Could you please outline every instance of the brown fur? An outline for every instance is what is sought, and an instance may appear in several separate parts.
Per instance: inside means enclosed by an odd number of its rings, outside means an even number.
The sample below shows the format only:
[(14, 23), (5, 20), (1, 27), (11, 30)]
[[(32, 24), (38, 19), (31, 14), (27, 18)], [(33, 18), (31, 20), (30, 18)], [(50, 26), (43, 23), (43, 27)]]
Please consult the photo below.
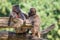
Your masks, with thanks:
[[(8, 26), (11, 26), (11, 21), (14, 23), (13, 26), (15, 29), (16, 33), (20, 33), (19, 32), (21, 25), (23, 25), (25, 18), (23, 21), (23, 16), (22, 18), (20, 14), (24, 15), (26, 19), (28, 18), (26, 14), (22, 13), (20, 9), (19, 10), (19, 5), (14, 5), (12, 8), (12, 13), (10, 15), (8, 23)], [(17, 18), (17, 16), (18, 16), (18, 17)]]
[(10, 17), (8, 22), (8, 26), (10, 26), (12, 20), (14, 23), (13, 27), (14, 26), (15, 27), (19, 27), (21, 23), (19, 23), (25, 20), (23, 16), (20, 15), (24, 15), (27, 20), (27, 15), (21, 12), (20, 7), (19, 9), (19, 5), (14, 5), (12, 8), (12, 13), (11, 11)]
[(40, 28), (39, 27), (40, 23), (40, 19), (38, 15), (36, 13), (36, 9), (35, 8), (31, 8), (29, 14), (28, 12), (29, 18), (29, 19), (31, 22), (33, 26), (32, 30), (31, 28), (32, 36), (36, 36), (40, 38), (40, 34), (39, 30)]

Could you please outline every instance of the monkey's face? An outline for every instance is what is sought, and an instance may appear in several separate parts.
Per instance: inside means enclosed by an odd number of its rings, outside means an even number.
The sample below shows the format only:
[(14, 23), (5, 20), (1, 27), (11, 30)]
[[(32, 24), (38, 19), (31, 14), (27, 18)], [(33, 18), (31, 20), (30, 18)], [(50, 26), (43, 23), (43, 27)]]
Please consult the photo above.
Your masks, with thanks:
[(35, 15), (36, 13), (36, 9), (35, 8), (31, 8), (29, 14), (31, 16)]
[(36, 13), (36, 9), (35, 8), (31, 8), (30, 11), (32, 13)]
[(13, 7), (12, 11), (13, 9), (13, 12), (18, 12), (17, 8), (15, 7)]
[(12, 11), (17, 13), (21, 12), (21, 9), (20, 11), (19, 6), (15, 5), (14, 7), (13, 5)]

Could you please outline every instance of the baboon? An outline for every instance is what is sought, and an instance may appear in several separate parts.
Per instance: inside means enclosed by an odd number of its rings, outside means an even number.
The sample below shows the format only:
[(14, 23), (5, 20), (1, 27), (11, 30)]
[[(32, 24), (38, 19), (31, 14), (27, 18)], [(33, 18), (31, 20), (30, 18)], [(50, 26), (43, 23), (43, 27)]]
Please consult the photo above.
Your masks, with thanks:
[(29, 18), (29, 20), (28, 18), (29, 22), (31, 22), (33, 26), (32, 30), (31, 28), (32, 35), (33, 37), (37, 37), (36, 36), (40, 38), (40, 31), (39, 33), (40, 29), (39, 27), (40, 25), (40, 17), (37, 15), (36, 10), (35, 8), (30, 8), (30, 10), (28, 14)]
[(19, 9), (19, 5), (14, 5), (12, 8), (12, 13), (11, 11), (8, 23), (8, 26), (10, 26), (10, 24), (12, 20), (12, 19), (16, 18), (20, 18), (21, 20), (25, 20), (27, 17), (27, 15), (21, 12), (20, 7)]
[(14, 5), (12, 8), (12, 13), (11, 11), (8, 23), (8, 26), (11, 26), (11, 22), (12, 20), (14, 24), (13, 25), (14, 28), (19, 29), (21, 29), (18, 27), (21, 27), (21, 24), (22, 26), (27, 18), (27, 15), (22, 12), (19, 7), (19, 5)]

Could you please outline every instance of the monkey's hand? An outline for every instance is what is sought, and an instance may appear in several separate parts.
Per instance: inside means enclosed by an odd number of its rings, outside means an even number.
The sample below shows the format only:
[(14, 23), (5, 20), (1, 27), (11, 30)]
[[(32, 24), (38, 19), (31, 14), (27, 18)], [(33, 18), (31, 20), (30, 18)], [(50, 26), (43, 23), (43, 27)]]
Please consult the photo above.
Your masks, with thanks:
[(21, 19), (17, 19), (17, 22), (15, 19), (16, 24), (15, 22), (14, 27), (18, 27), (17, 28), (22, 26), (23, 24), (23, 20)]
[(26, 22), (27, 27), (28, 26), (32, 25), (30, 21), (27, 19)]
[(13, 21), (15, 23), (19, 21), (19, 18), (14, 18)]

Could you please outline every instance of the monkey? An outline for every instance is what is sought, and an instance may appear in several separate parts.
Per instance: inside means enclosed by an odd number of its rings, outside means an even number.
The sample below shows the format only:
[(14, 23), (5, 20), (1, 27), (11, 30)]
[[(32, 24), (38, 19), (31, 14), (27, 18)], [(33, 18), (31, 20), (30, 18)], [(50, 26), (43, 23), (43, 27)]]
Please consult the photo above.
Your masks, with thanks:
[(21, 12), (20, 8), (19, 10), (19, 5), (14, 5), (12, 8), (12, 13), (10, 13), (9, 22), (8, 21), (8, 26), (10, 26), (10, 22), (12, 19), (13, 18), (22, 18), (20, 19), (25, 20), (26, 17), (27, 19), (27, 15)]
[(19, 5), (14, 5), (12, 8), (12, 12), (11, 12), (9, 17), (8, 26), (11, 26), (12, 23), (10, 22), (14, 21), (12, 22), (16, 24), (13, 24), (13, 26), (15, 29), (15, 30), (19, 29), (20, 26), (24, 24), (25, 20), (28, 18), (26, 14), (25, 14), (20, 10)]
[(40, 17), (37, 15), (36, 10), (35, 8), (30, 8), (30, 10), (28, 14), (29, 19), (28, 17), (29, 23), (30, 21), (33, 26), (31, 30), (33, 38), (34, 37), (39, 37), (40, 39), (40, 31), (39, 33), (40, 29), (39, 27), (41, 22), (40, 21)]

